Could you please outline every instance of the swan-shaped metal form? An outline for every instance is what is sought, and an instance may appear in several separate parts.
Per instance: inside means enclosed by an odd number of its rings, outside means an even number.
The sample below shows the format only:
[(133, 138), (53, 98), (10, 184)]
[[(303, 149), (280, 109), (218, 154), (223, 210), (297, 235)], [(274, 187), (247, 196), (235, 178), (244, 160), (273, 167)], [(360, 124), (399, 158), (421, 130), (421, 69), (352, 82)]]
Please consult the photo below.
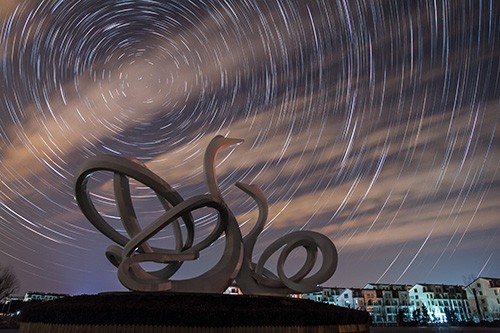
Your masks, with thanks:
[[(243, 142), (243, 140), (228, 138), (218, 135), (212, 139), (207, 148), (204, 159), (204, 170), (209, 193), (195, 196), (185, 200), (166, 182), (137, 161), (122, 157), (107, 155), (91, 157), (85, 161), (75, 179), (74, 187), (76, 200), (81, 210), (86, 217), (97, 229), (118, 245), (110, 245), (106, 251), (106, 256), (111, 263), (118, 268), (118, 278), (127, 289), (138, 291), (159, 291), (209, 293), (222, 293), (235, 279), (244, 294), (267, 295), (281, 295), (297, 292), (311, 292), (333, 275), (337, 266), (337, 251), (329, 238), (316, 232), (302, 231), (287, 234), (271, 244), (263, 253), (260, 259), (256, 264), (252, 262), (252, 252), (258, 237), (262, 231), (267, 220), (268, 206), (264, 193), (255, 185), (237, 183), (236, 186), (256, 200), (259, 210), (259, 216), (255, 226), (248, 235), (242, 237), (236, 218), (224, 201), (218, 185), (215, 168), (217, 155), (220, 150)], [(97, 171), (113, 171), (113, 183), (118, 211), (128, 237), (120, 233), (107, 223), (97, 211), (91, 199), (87, 186), (88, 179)], [(130, 177), (149, 187), (156, 193), (166, 212), (142, 230), (139, 224), (131, 201), (129, 182)], [(220, 238), (224, 234), (224, 250), (221, 259), (208, 271), (191, 279), (177, 280), (171, 278), (186, 260), (197, 260), (199, 253)], [(194, 244), (194, 222), (191, 212), (202, 207), (212, 208), (218, 215), (217, 224), (211, 233), (203, 240)], [(286, 276), (284, 269), (285, 262), (289, 254), (298, 247), (306, 248), (307, 257), (302, 268), (291, 277)], [(175, 249), (167, 249), (150, 246), (148, 241), (168, 225), (172, 225), (176, 244)], [(282, 248), (277, 265), (277, 275), (264, 267), (269, 258)], [(166, 264), (164, 268), (154, 271), (147, 271), (139, 265), (145, 262), (152, 262)], [(309, 274), (315, 265), (318, 248), (322, 254), (322, 264), (314, 274)], [(184, 241), (180, 223), (184, 224), (187, 236)]]

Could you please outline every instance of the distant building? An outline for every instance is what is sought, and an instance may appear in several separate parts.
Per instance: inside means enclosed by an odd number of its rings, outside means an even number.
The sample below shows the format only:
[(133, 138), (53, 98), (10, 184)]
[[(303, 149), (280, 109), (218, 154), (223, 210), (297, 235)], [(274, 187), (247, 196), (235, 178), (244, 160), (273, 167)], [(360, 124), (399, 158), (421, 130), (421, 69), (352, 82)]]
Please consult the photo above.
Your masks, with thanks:
[(370, 289), (389, 290), (402, 290), (407, 291), (411, 289), (412, 285), (402, 284), (387, 284), (373, 283), (369, 283), (365, 285), (364, 289)]
[(418, 309), (422, 312), (424, 305), (429, 315), (429, 322), (444, 323), (452, 320), (459, 321), (467, 321), (471, 319), (471, 314), (465, 290), (463, 286), (459, 286), (435, 284), (416, 284), (409, 290), (410, 300), (410, 308), (412, 312)]
[(235, 282), (233, 282), (223, 293), (223, 294), (234, 295), (243, 295), (243, 293), (240, 288), (239, 288)]
[[(323, 287), (317, 292), (303, 294), (302, 298), (368, 312), (374, 325), (383, 325), (394, 326), (415, 320), (413, 313), (423, 313), (424, 305), (428, 315), (428, 321), (432, 323), (444, 323), (450, 321), (469, 321), (472, 317), (466, 292), (463, 286), (435, 284), (417, 284), (413, 286), (404, 284), (386, 284), (370, 283), (361, 288), (331, 288)], [(499, 297), (500, 293), (500, 279), (494, 280), (490, 278), (488, 284), (484, 281), (479, 283), (485, 287), (490, 285), (488, 295), (498, 297), (494, 300), (500, 305)], [(499, 308), (491, 308), (488, 313), (498, 313)], [(484, 300), (483, 304), (493, 304), (492, 300), (488, 301)], [(487, 291), (481, 291), (482, 295), (486, 295)]]
[(0, 318), (8, 316), (10, 316), (20, 310), (23, 299), (21, 296), (9, 296), (7, 297), (6, 297), (0, 301)]
[(366, 311), (366, 307), (365, 300), (362, 289), (356, 288), (347, 288), (338, 296), (338, 305), (340, 306), (357, 310)]
[(398, 324), (398, 314), (401, 312), (406, 319), (405, 321), (410, 321), (410, 302), (409, 291), (412, 287), (409, 285), (395, 284), (384, 284), (368, 283), (364, 288), (367, 301), (367, 310), (370, 314), (372, 318), (372, 322), (377, 325), (394, 325)]
[(16, 301), (21, 301), (23, 300), (23, 296), (8, 296), (1, 300), (0, 299), (0, 304), (8, 304), (9, 302)]
[(66, 294), (57, 294), (53, 293), (33, 292), (27, 292), (24, 297), (23, 301), (25, 302), (38, 301), (47, 301), (51, 300), (66, 297), (70, 295)]
[(479, 277), (465, 287), (465, 289), (473, 318), (477, 322), (484, 320), (487, 321), (500, 320), (500, 279), (496, 278), (491, 278)]
[(371, 317), (373, 322), (375, 318), (379, 319), (378, 313), (379, 314), (380, 313), (377, 307), (377, 291), (373, 289), (367, 289), (365, 288), (360, 290), (364, 298), (365, 310), (369, 313)]
[(302, 298), (324, 303), (336, 305), (339, 305), (338, 301), (341, 294), (344, 292), (345, 288), (336, 288), (322, 287), (319, 291), (308, 293), (302, 294)]

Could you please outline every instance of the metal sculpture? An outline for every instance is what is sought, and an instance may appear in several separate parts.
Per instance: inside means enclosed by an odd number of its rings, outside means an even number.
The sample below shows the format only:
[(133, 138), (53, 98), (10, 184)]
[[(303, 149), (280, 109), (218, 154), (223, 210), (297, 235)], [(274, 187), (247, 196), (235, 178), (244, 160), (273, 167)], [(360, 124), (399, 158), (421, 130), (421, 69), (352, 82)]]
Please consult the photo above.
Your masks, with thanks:
[[(267, 220), (268, 206), (265, 194), (255, 185), (237, 183), (236, 186), (254, 199), (258, 205), (259, 215), (255, 226), (246, 236), (242, 237), (236, 218), (224, 201), (217, 182), (215, 167), (218, 152), (226, 147), (242, 143), (244, 140), (227, 138), (219, 135), (212, 139), (207, 148), (204, 159), (204, 170), (209, 193), (192, 197), (186, 200), (166, 182), (137, 161), (121, 157), (108, 155), (92, 157), (85, 161), (75, 179), (75, 196), (80, 209), (89, 221), (101, 232), (118, 245), (110, 245), (106, 251), (106, 257), (118, 270), (118, 278), (127, 289), (138, 291), (162, 291), (181, 292), (222, 293), (235, 280), (244, 294), (265, 295), (283, 295), (295, 292), (309, 292), (317, 289), (317, 285), (329, 279), (337, 268), (337, 251), (330, 239), (319, 233), (308, 231), (300, 231), (287, 234), (271, 244), (264, 252), (257, 263), (251, 261), (254, 246)], [(113, 183), (118, 211), (128, 237), (120, 233), (105, 221), (95, 208), (87, 188), (87, 182), (95, 171), (113, 171)], [(131, 199), (129, 180), (131, 178), (149, 187), (155, 192), (166, 212), (142, 230), (139, 224)], [(200, 253), (223, 235), (225, 244), (222, 257), (210, 270), (194, 278), (177, 280), (171, 278), (178, 270), (184, 261), (197, 259)], [(202, 207), (212, 208), (218, 215), (217, 224), (211, 233), (203, 240), (194, 245), (194, 220), (191, 212)], [(306, 251), (307, 257), (302, 267), (291, 277), (285, 276), (284, 267), (287, 258), (292, 251), (302, 246)], [(175, 239), (175, 249), (166, 249), (151, 246), (148, 241), (168, 225), (172, 225)], [(276, 274), (265, 268), (266, 263), (272, 255), (281, 249)], [(147, 271), (139, 265), (146, 262), (166, 264), (164, 268), (154, 271)], [(316, 263), (318, 248), (322, 255), (322, 264), (314, 274), (310, 274)], [(181, 222), (185, 227), (187, 236), (184, 241), (181, 230)]]

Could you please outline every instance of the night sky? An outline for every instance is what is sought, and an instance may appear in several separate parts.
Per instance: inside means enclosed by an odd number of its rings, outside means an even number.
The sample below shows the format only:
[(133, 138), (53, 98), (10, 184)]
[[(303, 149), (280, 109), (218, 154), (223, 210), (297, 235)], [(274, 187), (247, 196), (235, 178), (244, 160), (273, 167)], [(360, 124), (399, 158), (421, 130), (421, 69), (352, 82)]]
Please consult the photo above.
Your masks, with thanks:
[[(135, 157), (177, 189), (184, 198), (207, 192), (203, 176), (203, 154), (208, 143), (216, 134), (245, 139), (245, 144), (222, 152), (217, 170), (224, 198), (239, 221), (243, 235), (249, 232), (257, 215), (256, 203), (233, 185), (239, 181), (256, 184), (266, 193), (270, 206), (269, 219), (253, 253), (255, 262), (269, 243), (294, 230), (314, 230), (330, 237), (339, 251), (339, 268), (325, 286), (361, 287), (368, 282), (461, 284), (475, 276), (500, 277), (500, 1), (471, 1), (221, 0), (99, 0), (0, 0), (0, 264), (13, 267), (22, 285), (19, 294), (29, 290), (77, 294), (124, 289), (103, 252), (112, 243), (86, 220), (74, 200), (73, 179), (84, 159), (101, 153)], [(92, 197), (101, 214), (119, 230), (123, 230), (114, 203), (110, 173), (100, 172), (92, 184)], [(134, 182), (133, 202), (144, 226), (163, 212), (151, 189)], [(218, 259), (224, 244), (221, 239), (203, 253), (199, 262), (185, 264), (177, 277), (196, 276)], [(197, 215), (197, 237), (204, 237), (215, 220), (201, 211)], [(305, 252), (297, 250), (288, 258), (287, 271), (292, 273), (302, 262)], [(171, 230), (162, 231), (153, 241), (163, 247), (172, 242)]]

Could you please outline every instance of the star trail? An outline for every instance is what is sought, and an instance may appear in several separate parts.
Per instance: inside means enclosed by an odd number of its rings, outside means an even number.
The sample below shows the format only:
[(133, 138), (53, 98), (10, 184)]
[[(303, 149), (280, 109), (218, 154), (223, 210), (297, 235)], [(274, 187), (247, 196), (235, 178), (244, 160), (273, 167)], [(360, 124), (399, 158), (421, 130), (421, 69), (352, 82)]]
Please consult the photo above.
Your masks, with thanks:
[[(493, 1), (462, 1), (192, 0), (186, 1), (132, 0), (3, 0), (0, 7), (0, 264), (12, 266), (20, 279), (22, 291), (33, 290), (80, 294), (121, 289), (113, 266), (107, 262), (103, 252), (112, 242), (96, 231), (79, 210), (73, 193), (73, 177), (84, 160), (99, 153), (134, 157), (168, 182), (185, 198), (206, 192), (201, 161), (208, 142), (217, 134), (244, 139), (245, 143), (222, 154), (217, 170), (222, 194), (237, 217), (244, 235), (251, 229), (257, 215), (255, 203), (232, 185), (239, 181), (256, 184), (267, 194), (270, 207), (268, 222), (254, 249), (257, 256), (276, 238), (295, 230), (315, 230), (331, 238), (339, 252), (339, 266), (328, 286), (360, 287), (369, 282), (463, 284), (466, 275), (500, 277), (500, 129), (500, 3)], [(92, 185), (92, 197), (102, 216), (123, 232), (114, 203), (110, 174), (102, 171)], [(133, 202), (144, 226), (163, 211), (149, 187), (134, 183)], [(198, 213), (196, 222), (201, 236), (210, 230), (214, 216)], [(192, 262), (178, 273), (187, 276), (199, 274), (205, 268)], [(297, 250), (287, 263), (289, 271), (299, 266), (305, 254)], [(222, 248), (220, 241), (202, 255), (215, 262)], [(154, 240), (158, 244), (172, 241), (167, 229)]]

